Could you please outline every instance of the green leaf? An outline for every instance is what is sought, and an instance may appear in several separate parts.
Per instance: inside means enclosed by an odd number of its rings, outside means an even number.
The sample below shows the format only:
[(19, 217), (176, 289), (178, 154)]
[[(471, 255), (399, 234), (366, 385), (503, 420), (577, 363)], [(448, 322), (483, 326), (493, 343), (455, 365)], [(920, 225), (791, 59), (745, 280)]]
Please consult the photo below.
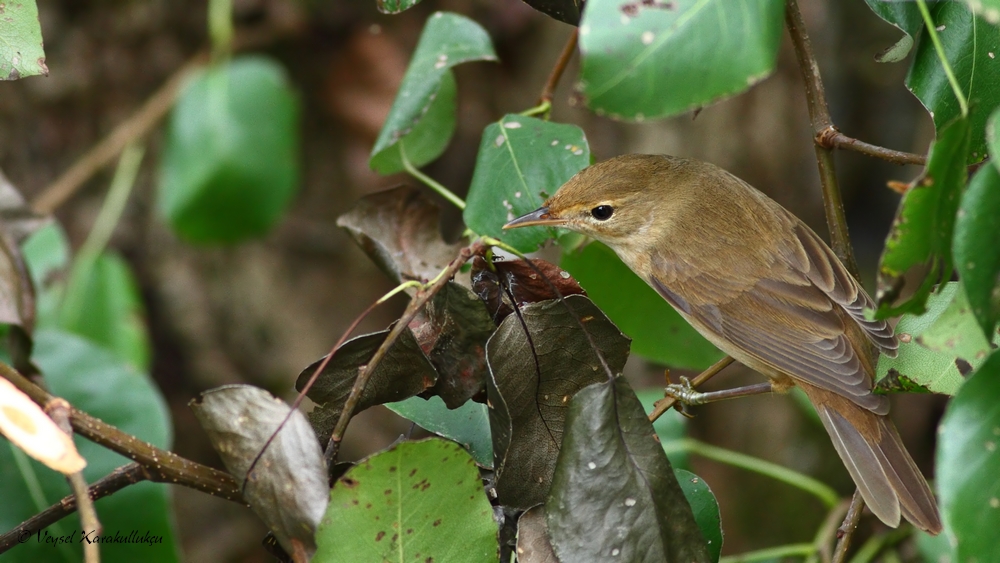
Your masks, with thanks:
[(276, 224), (293, 198), (299, 179), (298, 102), (279, 63), (261, 56), (247, 56), (198, 74), (186, 86), (172, 112), (165, 141), (157, 206), (181, 238), (193, 243), (230, 243), (265, 234)]
[[(984, 131), (988, 117), (1000, 104), (1000, 69), (995, 61), (1000, 52), (1000, 45), (996, 41), (997, 28), (981, 18), (973, 15), (965, 4), (955, 1), (935, 2), (928, 7), (946, 58), (964, 95), (968, 99), (971, 140), (961, 159), (970, 164), (982, 161), (987, 155)], [(926, 31), (916, 2), (887, 2), (883, 0), (866, 0), (870, 7), (883, 19), (901, 29), (910, 36), (918, 39), (913, 62), (906, 80), (906, 85), (931, 114), (939, 139), (948, 124), (961, 116), (960, 105), (950, 84), (937, 52)]]
[[(46, 382), (53, 394), (65, 398), (76, 407), (161, 448), (168, 449), (171, 441), (169, 416), (165, 403), (147, 376), (105, 350), (78, 336), (52, 329), (41, 329), (36, 332), (33, 360), (44, 373)], [(102, 561), (113, 563), (150, 562), (172, 562), (180, 560), (173, 528), (169, 493), (166, 485), (143, 482), (126, 488), (96, 502), (96, 508), (106, 537), (129, 536), (134, 530), (140, 539), (148, 533), (150, 541), (135, 543), (110, 543), (101, 546)], [(64, 477), (33, 461), (12, 459), (11, 449), (5, 441), (0, 447), (0, 527), (7, 531), (42, 509), (71, 493)], [(72, 516), (36, 534), (10, 552), (19, 561), (44, 562), (82, 561), (78, 517)], [(88, 463), (83, 475), (90, 484), (131, 460), (76, 436), (77, 448)], [(56, 546), (45, 543), (46, 534), (53, 536), (75, 534), (73, 543)], [(30, 491), (36, 491), (42, 496), (35, 498)]]
[(945, 529), (954, 547), (954, 561), (991, 561), (996, 559), (996, 533), (1000, 526), (1000, 465), (1000, 355), (994, 354), (974, 374), (950, 403), (940, 427), (936, 465), (936, 482)]
[(376, 3), (379, 11), (386, 14), (398, 14), (414, 6), (420, 2), (420, 0), (377, 0)]
[(437, 158), (447, 145), (455, 126), (455, 84), (450, 69), (458, 64), (478, 60), (497, 60), (489, 36), (483, 28), (470, 19), (449, 12), (436, 12), (428, 20), (394, 102), (372, 151), (369, 166), (384, 175), (404, 170), (400, 152), (405, 138), (406, 156), (413, 165), (418, 167)]
[(545, 505), (548, 529), (553, 548), (561, 561), (702, 562), (712, 561), (706, 543), (667, 458), (640, 403), (624, 379), (618, 376), (614, 382), (608, 381), (583, 388), (570, 401), (563, 440), (550, 493)]
[[(117, 253), (105, 252), (89, 263), (74, 265), (60, 310), (58, 327), (77, 334), (113, 352), (122, 359), (143, 370), (149, 370), (151, 350), (140, 293), (136, 282), (127, 263)], [(86, 256), (77, 259), (86, 261)]]
[(723, 532), (721, 526), (721, 516), (717, 500), (705, 481), (696, 475), (688, 471), (675, 468), (674, 473), (683, 493), (691, 508), (696, 522), (707, 544), (711, 561), (718, 561), (720, 557), (723, 543)]
[(0, 80), (15, 80), (23, 77), (48, 74), (37, 7), (35, 0), (23, 0), (14, 2), (6, 2), (0, 12), (0, 64)]
[(453, 73), (449, 70), (442, 74), (438, 91), (430, 95), (429, 104), (409, 131), (394, 144), (372, 156), (369, 163), (372, 169), (383, 175), (393, 174), (404, 170), (403, 153), (413, 166), (420, 167), (438, 158), (445, 150), (454, 132), (456, 123), (456, 106), (457, 86)]
[[(886, 242), (886, 247), (881, 259), (878, 283), (879, 310), (877, 317), (886, 318), (906, 312), (919, 314), (925, 310), (925, 302), (935, 283), (950, 278), (952, 266), (951, 248), (955, 219), (966, 179), (966, 169), (964, 159), (969, 142), (969, 123), (963, 119), (953, 122), (938, 132), (938, 138), (932, 146), (925, 174), (912, 185), (903, 198)], [(904, 276), (913, 266), (927, 266), (928, 271), (921, 285), (907, 301), (894, 307), (890, 303), (898, 295)]]
[[(669, 443), (686, 437), (687, 423), (687, 418), (676, 410), (670, 409), (653, 422), (653, 427), (662, 444)], [(641, 389), (635, 391), (646, 413), (652, 412), (657, 401), (665, 398), (665, 394), (662, 388), (658, 389)], [(673, 453), (668, 453), (668, 458), (675, 470), (689, 468), (689, 461), (686, 449), (680, 449)]]
[(967, 6), (977, 15), (994, 25), (1000, 24), (1000, 0), (964, 0)]
[(697, 108), (743, 91), (769, 74), (774, 68), (783, 25), (784, 2), (776, 0), (688, 0), (643, 2), (628, 0), (588, 0), (580, 27), (581, 71), (582, 90), (589, 106), (600, 114), (638, 120), (670, 116)]
[(533, 227), (503, 231), (502, 226), (510, 220), (536, 209), (563, 184), (578, 172), (590, 164), (590, 148), (583, 131), (575, 125), (559, 124), (509, 113), (499, 121), (485, 127), (463, 217), (467, 226), (478, 234), (492, 236), (524, 252), (534, 251), (542, 242), (559, 234), (554, 228)]
[[(927, 300), (927, 312), (919, 316), (904, 314), (894, 330), (901, 340), (897, 357), (880, 356), (877, 368), (878, 387), (911, 391), (922, 390), (952, 395), (962, 386), (965, 377), (983, 362), (990, 353), (990, 345), (984, 337), (972, 313), (960, 284), (953, 282), (943, 285), (939, 291)], [(994, 335), (993, 343), (1000, 343), (1000, 335)]]
[(962, 199), (956, 222), (954, 240), (954, 261), (974, 315), (985, 335), (989, 338), (1000, 318), (1000, 247), (997, 243), (1000, 239), (1000, 172), (995, 166), (985, 165), (973, 177)]
[(478, 465), (487, 468), (493, 468), (493, 455), (487, 408), (484, 404), (472, 401), (468, 401), (455, 410), (448, 409), (440, 397), (433, 396), (427, 399), (412, 397), (403, 401), (384, 404), (388, 409), (429, 431), (460, 444), (468, 450)]
[(433, 561), (441, 563), (487, 562), (499, 560), (498, 530), (474, 460), (457, 444), (437, 438), (415, 442), (403, 442), (361, 461), (338, 480), (331, 493), (330, 503), (317, 533), (318, 550), (313, 561), (319, 563), (358, 561)]
[(589, 297), (605, 312), (619, 328), (633, 339), (632, 349), (635, 353), (664, 364), (679, 368), (704, 369), (722, 357), (722, 353), (692, 328), (660, 295), (622, 263), (612, 250), (600, 243), (593, 242), (578, 252), (564, 253), (559, 265), (569, 272), (587, 292)]

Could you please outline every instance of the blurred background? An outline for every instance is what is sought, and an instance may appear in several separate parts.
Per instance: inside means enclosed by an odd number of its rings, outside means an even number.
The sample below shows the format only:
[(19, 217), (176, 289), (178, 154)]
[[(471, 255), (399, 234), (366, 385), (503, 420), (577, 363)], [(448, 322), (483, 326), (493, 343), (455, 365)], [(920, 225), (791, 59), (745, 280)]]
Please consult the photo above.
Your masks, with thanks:
[[(380, 15), (373, 0), (234, 0), (237, 35), (284, 64), (301, 101), (301, 184), (289, 213), (266, 238), (231, 246), (194, 247), (179, 240), (153, 213), (162, 127), (146, 139), (147, 151), (136, 186), (110, 244), (125, 256), (138, 279), (153, 344), (152, 374), (172, 409), (177, 454), (221, 468), (221, 464), (186, 404), (201, 391), (227, 383), (248, 382), (290, 399), (297, 373), (326, 352), (356, 315), (391, 287), (391, 283), (334, 223), (361, 196), (411, 181), (402, 176), (382, 177), (369, 170), (367, 160), (428, 15), (440, 9), (464, 14), (488, 29), (501, 62), (464, 64), (455, 68), (459, 89), (458, 129), (445, 155), (424, 171), (460, 195), (467, 192), (483, 127), (505, 114), (532, 107), (571, 29), (516, 0), (426, 0), (402, 15)], [(186, 62), (207, 48), (206, 2), (185, 0), (54, 0), (38, 4), (50, 75), (0, 85), (0, 169), (30, 202), (111, 130), (129, 117)], [(628, 125), (596, 116), (580, 105), (574, 95), (577, 61), (573, 59), (553, 100), (552, 120), (582, 126), (597, 160), (628, 152), (669, 153), (713, 161), (780, 201), (826, 237), (812, 139), (798, 68), (786, 36), (775, 73), (745, 93), (692, 114), (657, 122)], [(891, 148), (924, 154), (934, 133), (930, 117), (903, 85), (907, 64), (877, 64), (872, 57), (897, 41), (901, 33), (875, 16), (862, 1), (802, 0), (801, 5), (820, 64), (834, 121), (845, 134)], [(689, 432), (701, 440), (771, 460), (835, 485), (846, 497), (854, 488), (823, 432), (790, 397), (764, 396), (696, 408)], [(721, 504), (726, 554), (811, 539), (826, 511), (810, 496), (765, 478), (694, 457), (693, 470), (707, 480)], [(270, 561), (258, 544), (267, 530), (248, 509), (192, 491), (174, 488), (174, 507), (183, 550), (187, 561)], [(836, 162), (858, 259), (868, 288), (899, 196), (884, 187), (888, 180), (910, 181), (919, 171), (841, 151)], [(925, 473), (931, 468), (935, 427), (944, 403), (929, 395), (897, 398), (893, 413), (905, 442)], [(379, 406), (354, 418), (340, 457), (350, 461), (385, 447), (411, 430), (409, 424)], [(114, 169), (109, 166), (87, 183), (55, 213), (77, 249), (93, 225)], [(663, 368), (633, 357), (626, 370), (637, 388), (663, 385)], [(397, 299), (364, 321), (359, 333), (382, 329), (398, 315), (405, 302)], [(736, 365), (711, 382), (708, 388), (726, 388), (760, 380)], [(443, 201), (446, 237), (461, 232), (459, 212)]]

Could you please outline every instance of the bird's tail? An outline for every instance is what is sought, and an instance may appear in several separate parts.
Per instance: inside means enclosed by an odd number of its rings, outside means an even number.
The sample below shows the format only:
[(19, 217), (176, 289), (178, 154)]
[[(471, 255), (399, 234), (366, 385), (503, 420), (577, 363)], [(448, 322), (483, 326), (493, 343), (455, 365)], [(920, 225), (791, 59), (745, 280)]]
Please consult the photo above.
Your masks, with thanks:
[(917, 527), (932, 534), (940, 533), (942, 527), (937, 506), (929, 486), (903, 445), (896, 428), (888, 417), (875, 414), (832, 392), (808, 385), (800, 385), (809, 397), (832, 440), (833, 444), (857, 486), (865, 502), (876, 516), (889, 526), (898, 527), (901, 516)]

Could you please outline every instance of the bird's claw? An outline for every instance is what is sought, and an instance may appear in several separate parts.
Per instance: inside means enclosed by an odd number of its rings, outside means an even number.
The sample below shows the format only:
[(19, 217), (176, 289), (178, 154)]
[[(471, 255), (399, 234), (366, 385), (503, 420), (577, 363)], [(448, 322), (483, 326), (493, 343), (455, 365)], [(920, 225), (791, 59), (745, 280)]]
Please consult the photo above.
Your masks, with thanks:
[(687, 407), (704, 403), (704, 393), (699, 392), (693, 388), (690, 381), (687, 377), (681, 376), (679, 384), (670, 384), (665, 387), (665, 395), (674, 399), (680, 407), (680, 411), (688, 417)]

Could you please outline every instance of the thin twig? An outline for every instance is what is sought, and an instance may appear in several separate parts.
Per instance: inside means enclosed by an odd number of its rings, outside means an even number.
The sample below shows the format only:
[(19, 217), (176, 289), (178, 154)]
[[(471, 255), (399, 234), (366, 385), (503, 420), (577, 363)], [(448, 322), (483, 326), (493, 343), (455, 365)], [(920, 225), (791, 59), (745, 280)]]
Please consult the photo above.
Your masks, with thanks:
[[(78, 498), (76, 495), (68, 495), (48, 508), (34, 515), (6, 533), (0, 535), (0, 554), (21, 543), (25, 538), (37, 533), (76, 511)], [(108, 475), (97, 481), (88, 488), (86, 497), (93, 501), (103, 498), (130, 485), (144, 481), (155, 481), (147, 469), (135, 462), (124, 466), (117, 468)]]
[[(229, 474), (189, 460), (145, 442), (75, 408), (70, 409), (70, 421), (75, 432), (91, 441), (129, 458), (148, 468), (151, 475), (159, 475), (158, 481), (177, 484), (243, 504), (238, 482)], [(38, 404), (44, 406), (56, 398), (26, 378), (4, 362), (0, 362), (0, 375), (8, 380)]]
[[(713, 377), (723, 369), (735, 361), (731, 356), (725, 356), (693, 379), (691, 381), (691, 387), (696, 388)], [(667, 397), (657, 402), (654, 409), (648, 417), (651, 422), (655, 421), (674, 405), (678, 401), (673, 397)]]
[[(818, 65), (812, 50), (801, 13), (796, 0), (788, 0), (786, 6), (786, 24), (794, 46), (798, 62), (803, 75), (810, 120), (816, 137), (831, 129), (835, 129), (831, 119)], [(816, 140), (815, 149), (823, 196), (824, 208), (831, 238), (831, 246), (848, 270), (856, 278), (860, 277), (850, 242), (842, 199), (837, 180), (833, 158), (833, 149), (824, 147)]]
[(328, 468), (333, 468), (344, 433), (365, 388), (375, 369), (404, 330), (409, 330), (409, 324), (426, 303), (437, 294), (471, 257), (485, 249), (486, 245), (482, 240), (478, 240), (461, 250), (458, 256), (427, 286), (417, 291), (399, 319), (367, 364), (359, 368), (359, 372), (328, 443), (325, 454)]
[(836, 538), (838, 526), (846, 514), (850, 506), (850, 501), (845, 499), (832, 509), (830, 511), (819, 528), (813, 542), (816, 546), (816, 554), (823, 563), (831, 563), (832, 557), (833, 542)]
[(856, 530), (864, 508), (864, 504), (859, 491), (856, 490), (844, 520), (837, 532), (838, 534), (838, 540), (833, 553), (832, 563), (844, 563), (853, 535)]
[(867, 143), (843, 134), (832, 126), (817, 135), (816, 142), (825, 148), (838, 148), (847, 149), (884, 160), (895, 164), (904, 165), (908, 164), (925, 165), (927, 161), (926, 156), (907, 152), (898, 151)]
[(539, 106), (551, 101), (555, 90), (570, 60), (576, 49), (578, 38), (578, 29), (574, 28), (572, 33), (563, 49), (542, 90), (539, 100)]

